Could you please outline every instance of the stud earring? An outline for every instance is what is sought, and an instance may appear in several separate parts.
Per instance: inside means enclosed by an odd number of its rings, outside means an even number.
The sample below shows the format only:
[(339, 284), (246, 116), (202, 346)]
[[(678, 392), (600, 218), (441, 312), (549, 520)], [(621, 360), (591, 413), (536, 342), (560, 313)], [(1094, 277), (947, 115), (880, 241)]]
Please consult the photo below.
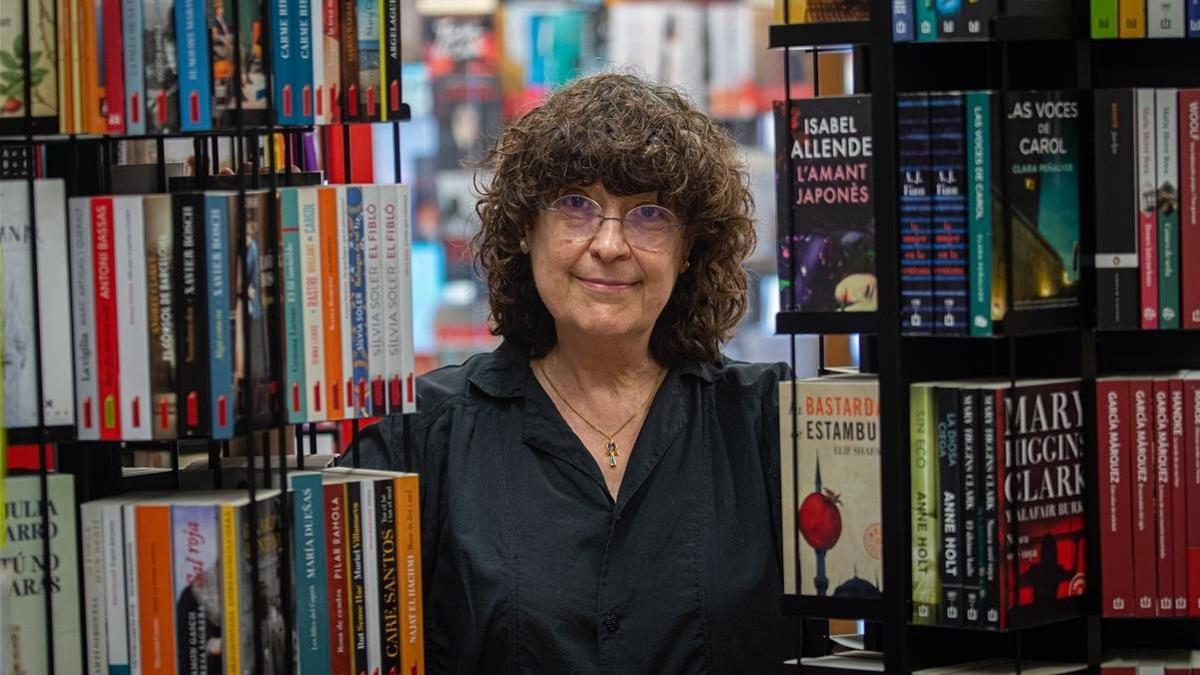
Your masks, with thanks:
[(682, 265), (681, 273), (687, 271), (690, 267), (690, 260), (685, 260), (685, 262), (683, 266)]
[(529, 248), (527, 242), (522, 238), (519, 242), (519, 247), (520, 251), (524, 254), (529, 254)]

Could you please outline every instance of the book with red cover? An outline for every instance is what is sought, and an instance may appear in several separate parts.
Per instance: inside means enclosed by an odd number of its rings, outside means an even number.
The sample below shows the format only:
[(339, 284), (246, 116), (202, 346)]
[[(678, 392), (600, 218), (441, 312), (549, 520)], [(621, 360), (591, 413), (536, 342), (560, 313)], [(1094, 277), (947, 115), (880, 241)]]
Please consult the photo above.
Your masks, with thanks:
[(100, 432), (100, 440), (116, 440), (121, 438), (119, 376), (119, 360), (114, 217), (114, 206), (112, 197), (96, 197), (91, 200), (92, 243), (93, 251), (93, 273), (97, 353), (100, 357), (97, 365)]
[[(1179, 163), (1180, 177), (1179, 196), (1181, 251), (1185, 262), (1189, 260), (1186, 256), (1195, 255), (1200, 249), (1200, 89), (1180, 89), (1178, 93), (1179, 147)], [(1181, 269), (1181, 300), (1182, 326), (1186, 329), (1200, 328), (1200, 266), (1193, 264), (1182, 264)]]
[(103, 11), (104, 87), (106, 107), (106, 124), (107, 132), (113, 134), (125, 134), (124, 102), (125, 99), (121, 0), (103, 0)]
[(1100, 511), (1100, 547), (1102, 612), (1104, 616), (1123, 617), (1133, 616), (1135, 611), (1132, 542), (1130, 522), (1131, 511), (1130, 470), (1132, 430), (1128, 382), (1122, 378), (1102, 378), (1097, 381), (1096, 397), (1098, 456), (1098, 487)]
[(1148, 378), (1130, 380), (1131, 416), (1133, 425), (1132, 458), (1133, 473), (1132, 494), (1133, 571), (1135, 583), (1136, 617), (1152, 617), (1157, 615), (1157, 568), (1155, 556), (1154, 493), (1154, 408), (1153, 381)]
[[(1184, 375), (1183, 381), (1184, 391), (1184, 408), (1185, 450), (1184, 465), (1185, 501), (1191, 515), (1200, 507), (1200, 371), (1190, 371)], [(1200, 617), (1200, 518), (1190, 517), (1186, 519), (1186, 549), (1188, 616)]]
[(1170, 469), (1170, 500), (1171, 528), (1169, 536), (1173, 544), (1171, 560), (1173, 581), (1172, 606), (1174, 616), (1187, 616), (1188, 579), (1186, 550), (1187, 546), (1187, 519), (1186, 489), (1184, 484), (1185, 438), (1183, 382), (1180, 375), (1171, 379), (1169, 393), (1171, 428)]
[(328, 571), (327, 592), (329, 619), (329, 633), (331, 666), (330, 675), (353, 675), (353, 665), (350, 622), (350, 612), (346, 538), (346, 483), (323, 484), (326, 517), (327, 567)]
[(1170, 457), (1171, 453), (1170, 388), (1170, 376), (1159, 376), (1154, 379), (1153, 387), (1154, 405), (1154, 450), (1151, 475), (1154, 488), (1154, 526), (1157, 575), (1157, 588), (1156, 603), (1158, 616), (1173, 616), (1174, 580), (1172, 558), (1174, 554), (1174, 543), (1172, 537), (1172, 512), (1170, 506)]

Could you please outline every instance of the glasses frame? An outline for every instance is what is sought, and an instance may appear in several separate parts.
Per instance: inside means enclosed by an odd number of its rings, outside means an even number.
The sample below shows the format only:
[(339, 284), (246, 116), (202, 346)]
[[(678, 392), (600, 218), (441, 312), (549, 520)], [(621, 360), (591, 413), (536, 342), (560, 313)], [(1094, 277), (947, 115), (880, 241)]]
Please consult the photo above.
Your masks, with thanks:
[(621, 223), (626, 241), (631, 247), (640, 250), (652, 252), (658, 252), (663, 248), (648, 248), (644, 246), (636, 246), (630, 240), (624, 229), (627, 220), (633, 211), (648, 206), (653, 206), (662, 210), (671, 215), (674, 219), (673, 227), (681, 231), (685, 228), (685, 224), (674, 211), (657, 203), (642, 204), (632, 207), (621, 217), (607, 216), (603, 215), (603, 207), (594, 199), (586, 195), (577, 193), (569, 193), (557, 197), (549, 204), (539, 201), (536, 204), (538, 208), (547, 212), (557, 214), (562, 210), (552, 205), (564, 198), (573, 196), (580, 197), (587, 200), (596, 206), (600, 214), (593, 219), (596, 223), (595, 230), (590, 236), (572, 240), (576, 242), (590, 240), (596, 236), (605, 221), (614, 220)]

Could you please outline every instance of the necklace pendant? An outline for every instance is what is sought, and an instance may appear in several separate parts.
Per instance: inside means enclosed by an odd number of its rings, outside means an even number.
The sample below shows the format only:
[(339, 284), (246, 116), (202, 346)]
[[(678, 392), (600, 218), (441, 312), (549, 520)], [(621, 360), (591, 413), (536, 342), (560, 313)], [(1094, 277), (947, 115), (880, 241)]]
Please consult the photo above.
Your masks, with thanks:
[(618, 454), (616, 444), (610, 440), (607, 445), (607, 454), (610, 468), (616, 468), (616, 458)]

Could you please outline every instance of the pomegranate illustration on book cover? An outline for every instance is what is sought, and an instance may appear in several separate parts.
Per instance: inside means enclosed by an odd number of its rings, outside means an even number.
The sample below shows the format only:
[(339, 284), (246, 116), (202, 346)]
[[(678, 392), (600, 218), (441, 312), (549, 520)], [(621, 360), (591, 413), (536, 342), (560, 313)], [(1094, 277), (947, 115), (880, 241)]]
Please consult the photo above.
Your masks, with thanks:
[(798, 382), (796, 396), (798, 505), (795, 523), (800, 539), (800, 593), (806, 595), (864, 598), (878, 597), (882, 590), (882, 541), (880, 495), (880, 462), (878, 385), (874, 377), (830, 377)]

